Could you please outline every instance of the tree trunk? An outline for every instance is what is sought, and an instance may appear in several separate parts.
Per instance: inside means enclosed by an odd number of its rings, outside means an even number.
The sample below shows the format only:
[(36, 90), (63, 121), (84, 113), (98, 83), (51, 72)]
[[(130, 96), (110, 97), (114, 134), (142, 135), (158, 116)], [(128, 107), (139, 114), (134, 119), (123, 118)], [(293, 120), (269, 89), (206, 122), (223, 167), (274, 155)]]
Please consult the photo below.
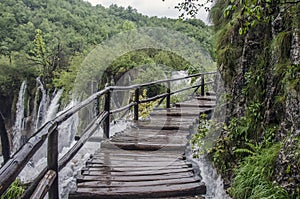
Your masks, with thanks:
[(10, 157), (10, 148), (8, 136), (5, 126), (5, 123), (4, 118), (1, 112), (0, 113), (0, 133), (2, 148), (2, 152), (4, 160), (4, 164)]

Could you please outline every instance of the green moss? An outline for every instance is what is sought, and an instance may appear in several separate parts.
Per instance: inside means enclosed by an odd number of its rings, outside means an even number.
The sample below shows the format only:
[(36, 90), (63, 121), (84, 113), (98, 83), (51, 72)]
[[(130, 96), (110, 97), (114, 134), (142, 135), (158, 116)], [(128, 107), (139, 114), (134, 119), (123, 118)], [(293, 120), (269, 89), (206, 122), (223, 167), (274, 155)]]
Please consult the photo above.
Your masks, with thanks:
[(277, 57), (279, 63), (286, 63), (287, 60), (289, 60), (290, 56), (291, 43), (292, 35), (292, 31), (283, 31), (285, 32), (280, 32), (273, 40), (271, 46), (271, 47), (274, 51), (274, 52)]

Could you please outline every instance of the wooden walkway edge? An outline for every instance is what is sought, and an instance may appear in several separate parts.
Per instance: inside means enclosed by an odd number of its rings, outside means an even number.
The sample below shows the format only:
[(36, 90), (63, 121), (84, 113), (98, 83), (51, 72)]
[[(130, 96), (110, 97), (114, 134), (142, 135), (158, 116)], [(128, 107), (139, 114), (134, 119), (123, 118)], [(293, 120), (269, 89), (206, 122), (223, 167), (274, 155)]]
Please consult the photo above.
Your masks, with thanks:
[(136, 198), (165, 198), (182, 197), (186, 198), (204, 194), (206, 193), (206, 187), (200, 176), (199, 171), (196, 164), (186, 156), (189, 146), (189, 142), (191, 135), (195, 132), (195, 128), (200, 114), (204, 113), (209, 114), (213, 111), (215, 104), (215, 99), (212, 95), (211, 96), (197, 97), (190, 101), (176, 104), (174, 108), (153, 111), (150, 116), (149, 120), (136, 122), (135, 126), (122, 132), (116, 134), (108, 140), (103, 142), (100, 149), (87, 161), (85, 166), (77, 176), (77, 189), (69, 194), (70, 199), (95, 199)]

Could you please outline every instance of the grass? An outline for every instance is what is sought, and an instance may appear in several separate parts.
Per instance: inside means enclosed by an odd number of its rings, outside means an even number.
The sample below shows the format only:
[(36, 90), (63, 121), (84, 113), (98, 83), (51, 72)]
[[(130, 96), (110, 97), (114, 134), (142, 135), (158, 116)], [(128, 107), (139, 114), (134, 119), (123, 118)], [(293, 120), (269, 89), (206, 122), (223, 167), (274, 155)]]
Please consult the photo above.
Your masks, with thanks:
[(24, 192), (25, 190), (24, 186), (19, 179), (16, 179), (11, 185), (7, 191), (2, 195), (0, 199), (16, 199), (20, 197)]
[(272, 177), (274, 174), (274, 163), (280, 149), (282, 145), (276, 144), (268, 148), (263, 149), (259, 152), (257, 152), (250, 156), (245, 159), (239, 167), (235, 171), (235, 177), (232, 186), (229, 191), (231, 196), (236, 199), (288, 199), (290, 198), (287, 192), (282, 188), (272, 182)]

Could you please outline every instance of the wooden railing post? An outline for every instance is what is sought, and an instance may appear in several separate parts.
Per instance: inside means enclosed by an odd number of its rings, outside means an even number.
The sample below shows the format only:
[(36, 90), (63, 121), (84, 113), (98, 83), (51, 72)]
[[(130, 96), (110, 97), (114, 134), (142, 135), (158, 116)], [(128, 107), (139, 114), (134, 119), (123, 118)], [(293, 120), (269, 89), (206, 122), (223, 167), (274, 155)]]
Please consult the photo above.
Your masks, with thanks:
[(205, 90), (205, 85), (204, 76), (202, 73), (201, 78), (201, 96), (204, 96)]
[(103, 129), (104, 135), (107, 137), (105, 138), (109, 138), (110, 134), (110, 102), (111, 94), (109, 89), (105, 95), (104, 110), (104, 111), (108, 113), (104, 121), (103, 122)]
[(139, 101), (140, 89), (139, 87), (135, 89), (135, 97), (134, 101), (135, 99), (134, 112), (134, 120), (137, 121), (138, 121), (139, 117), (139, 111), (138, 109), (139, 105)]
[(54, 179), (52, 184), (49, 190), (49, 199), (59, 199), (59, 195), (58, 178), (58, 137), (58, 133), (57, 129), (54, 130), (49, 132), (48, 139), (48, 146), (47, 157), (48, 169), (51, 170), (55, 171), (56, 175), (55, 179)]
[(95, 116), (98, 116), (100, 113), (100, 97), (98, 97), (95, 101), (95, 105), (94, 103), (95, 109)]
[(166, 108), (170, 108), (171, 107), (170, 103), (171, 105), (171, 90), (170, 81), (168, 81), (167, 84), (167, 93), (168, 95), (166, 97)]

